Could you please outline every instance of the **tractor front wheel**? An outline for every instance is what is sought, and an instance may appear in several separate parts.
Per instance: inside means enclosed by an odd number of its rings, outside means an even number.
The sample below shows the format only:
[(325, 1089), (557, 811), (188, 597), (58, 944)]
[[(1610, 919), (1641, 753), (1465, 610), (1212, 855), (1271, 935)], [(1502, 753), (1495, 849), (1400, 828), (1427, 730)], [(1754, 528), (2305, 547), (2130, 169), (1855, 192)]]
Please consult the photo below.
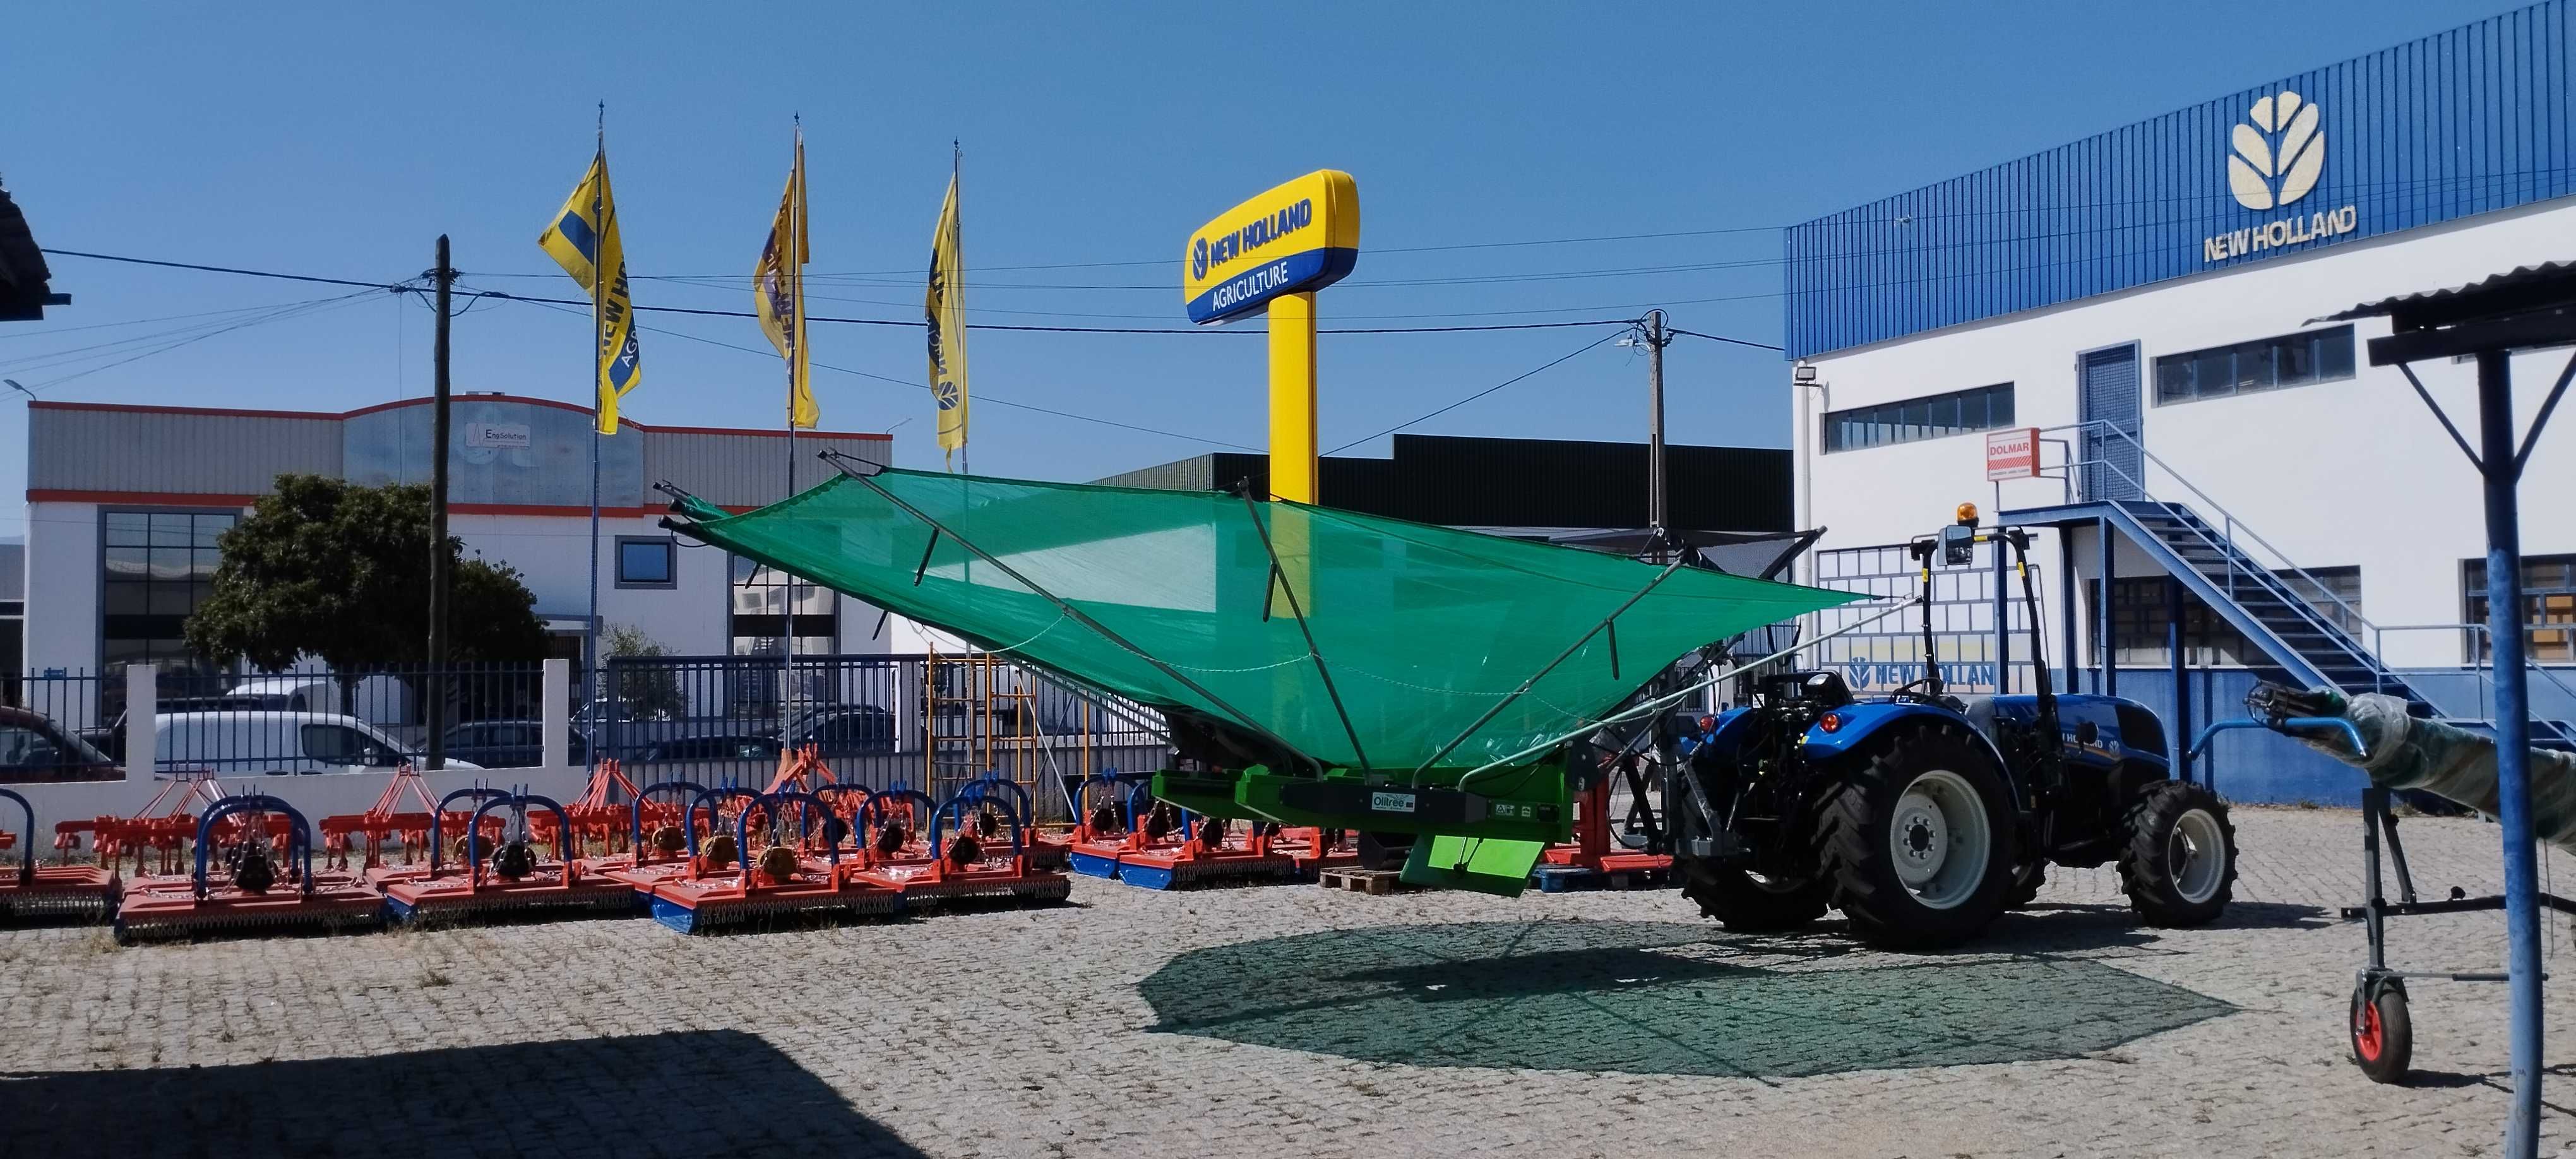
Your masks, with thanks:
[(1904, 729), (1886, 741), (1866, 764), (1856, 764), (1823, 796), (1816, 841), (1830, 876), (1834, 904), (1844, 911), (1856, 936), (1883, 949), (1926, 950), (1947, 947), (1976, 936), (2004, 910), (2018, 858), (2011, 802), (2005, 783), (1987, 753), (1962, 728), (1944, 725)]
[(1703, 915), (1738, 933), (1782, 933), (1800, 930), (1822, 917), (1829, 907), (1829, 882), (1822, 878), (1799, 880), (1764, 878), (1739, 867), (1715, 865), (1693, 859), (1684, 862), (1686, 876), (1682, 888), (1684, 895), (1700, 905)]

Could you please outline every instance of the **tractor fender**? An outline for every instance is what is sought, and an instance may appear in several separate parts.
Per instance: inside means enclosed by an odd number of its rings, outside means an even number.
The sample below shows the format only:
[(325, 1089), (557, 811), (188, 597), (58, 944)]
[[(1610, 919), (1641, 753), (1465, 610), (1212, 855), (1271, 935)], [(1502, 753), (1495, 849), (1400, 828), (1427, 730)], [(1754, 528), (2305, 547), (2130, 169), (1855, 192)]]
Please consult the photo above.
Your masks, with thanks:
[(1677, 742), (1677, 750), (1683, 758), (1699, 758), (1704, 752), (1708, 759), (1730, 759), (1737, 755), (1753, 730), (1754, 710), (1740, 706), (1715, 715), (1715, 726), (1704, 732), (1682, 736)]
[[(1972, 743), (1988, 756), (2011, 796), (2016, 814), (2028, 807), (2022, 797), (2020, 780), (1988, 737), (1962, 714), (1934, 704), (1905, 701), (1901, 702), (1860, 702), (1837, 707), (1813, 724), (1801, 738), (1800, 755), (1809, 764), (1825, 764), (1858, 754), (1876, 738), (1895, 731), (1941, 724), (1952, 725), (1972, 739)], [(1836, 725), (1828, 730), (1828, 719)]]

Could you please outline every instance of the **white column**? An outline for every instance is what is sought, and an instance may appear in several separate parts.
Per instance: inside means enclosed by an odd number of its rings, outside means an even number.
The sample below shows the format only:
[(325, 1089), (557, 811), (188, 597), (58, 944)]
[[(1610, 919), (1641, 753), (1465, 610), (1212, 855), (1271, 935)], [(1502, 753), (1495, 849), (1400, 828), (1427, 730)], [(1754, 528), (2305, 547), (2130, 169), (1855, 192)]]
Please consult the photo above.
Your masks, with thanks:
[(131, 663), (126, 666), (125, 775), (130, 782), (148, 782), (154, 775), (157, 752), (157, 667), (150, 663)]
[(542, 661), (542, 766), (548, 769), (561, 769), (571, 765), (569, 738), (570, 732), (570, 705), (574, 690), (570, 659), (554, 658)]

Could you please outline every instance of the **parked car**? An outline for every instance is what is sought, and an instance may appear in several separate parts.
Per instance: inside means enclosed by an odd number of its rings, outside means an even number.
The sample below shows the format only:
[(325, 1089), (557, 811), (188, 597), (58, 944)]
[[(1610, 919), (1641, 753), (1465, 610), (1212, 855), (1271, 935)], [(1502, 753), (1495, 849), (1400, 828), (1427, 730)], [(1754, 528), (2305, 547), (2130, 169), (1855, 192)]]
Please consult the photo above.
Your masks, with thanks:
[(0, 783), (26, 783), (109, 780), (121, 777), (121, 769), (110, 757), (75, 735), (61, 729), (43, 715), (27, 709), (0, 707)]
[[(238, 692), (211, 695), (170, 697), (159, 699), (155, 712), (162, 715), (207, 712), (287, 709), (301, 711), (303, 706), (282, 695)], [(125, 749), (126, 712), (121, 711), (109, 724), (80, 731), (80, 737), (114, 759), (122, 761)]]
[[(421, 754), (374, 727), (352, 716), (328, 713), (276, 711), (225, 711), (156, 715), (155, 769), (163, 773), (210, 769), (219, 774), (314, 774), (389, 770), (406, 761), (419, 762)], [(446, 764), (449, 769), (476, 770), (478, 763), (451, 759)]]
[(739, 734), (706, 734), (670, 738), (646, 742), (640, 763), (755, 761), (774, 763), (785, 748), (775, 736)]
[(793, 747), (817, 744), (825, 757), (866, 753), (893, 752), (896, 747), (896, 723), (892, 711), (872, 705), (853, 705), (820, 709), (807, 713), (786, 730), (786, 743)]
[[(492, 720), (459, 725), (445, 733), (444, 755), (451, 764), (462, 759), (488, 769), (537, 767), (543, 763), (543, 722), (532, 720)], [(569, 759), (576, 767), (589, 764), (587, 740), (577, 729), (569, 736)]]

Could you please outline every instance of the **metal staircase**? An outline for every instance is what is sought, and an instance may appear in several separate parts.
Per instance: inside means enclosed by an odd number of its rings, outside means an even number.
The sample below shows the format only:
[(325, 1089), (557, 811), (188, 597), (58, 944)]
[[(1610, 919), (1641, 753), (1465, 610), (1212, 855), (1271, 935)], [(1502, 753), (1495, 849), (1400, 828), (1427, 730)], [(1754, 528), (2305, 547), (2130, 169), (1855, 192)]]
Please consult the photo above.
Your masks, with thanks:
[[(2492, 733), (2492, 721), (2448, 711), (2362, 643), (2357, 633), (2372, 631), (2369, 621), (2315, 576), (2288, 562), (2288, 558), (2121, 430), (2094, 431), (2105, 424), (2078, 424), (2086, 436), (2070, 443), (2089, 450), (2086, 459), (2068, 463), (2069, 475), (2104, 495), (2053, 506), (2001, 512), (2005, 522), (2023, 525), (2097, 523), (2120, 532), (2277, 666), (2267, 677), (2304, 686), (2330, 685), (2351, 694), (2378, 693), (2403, 698), (2418, 716), (2438, 717), (2465, 728)], [(2218, 517), (2216, 523), (2185, 503), (2145, 498), (2149, 490), (2130, 471), (2144, 472), (2152, 464)], [(2534, 744), (2576, 750), (2576, 723), (2535, 719)], [(2101, 452), (2105, 446), (2124, 442), (2118, 458)], [(2254, 553), (2258, 548), (2280, 564), (2268, 567)], [(2538, 676), (2557, 684), (2557, 676), (2533, 665)], [(2115, 476), (2122, 487), (2096, 486)]]

